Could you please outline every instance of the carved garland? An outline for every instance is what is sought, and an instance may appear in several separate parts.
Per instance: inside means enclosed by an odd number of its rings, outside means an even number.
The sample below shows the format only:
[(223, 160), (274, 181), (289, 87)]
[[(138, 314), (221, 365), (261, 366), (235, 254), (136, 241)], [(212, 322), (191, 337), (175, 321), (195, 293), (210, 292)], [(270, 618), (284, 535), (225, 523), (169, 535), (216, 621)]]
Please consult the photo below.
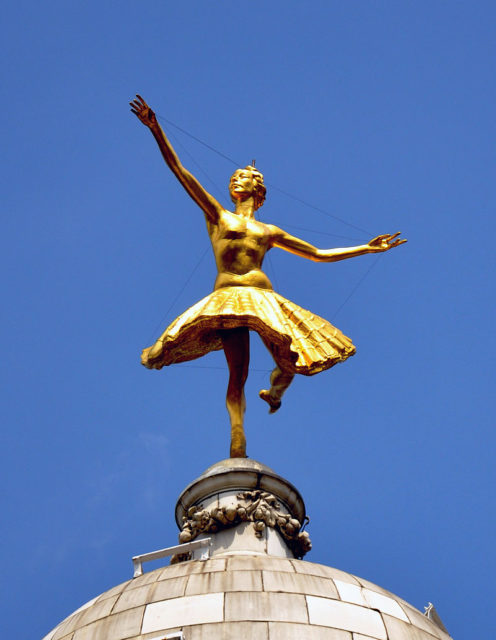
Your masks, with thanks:
[(210, 510), (204, 509), (202, 505), (190, 507), (187, 513), (183, 518), (183, 526), (179, 538), (179, 543), (186, 543), (195, 539), (199, 534), (214, 533), (237, 525), (244, 522), (253, 522), (256, 536), (261, 538), (266, 527), (275, 528), (283, 537), (297, 558), (302, 558), (312, 547), (308, 533), (301, 530), (302, 524), (296, 519), (281, 511), (279, 502), (273, 494), (259, 490), (247, 491), (237, 494), (238, 504), (226, 507), (215, 507)]

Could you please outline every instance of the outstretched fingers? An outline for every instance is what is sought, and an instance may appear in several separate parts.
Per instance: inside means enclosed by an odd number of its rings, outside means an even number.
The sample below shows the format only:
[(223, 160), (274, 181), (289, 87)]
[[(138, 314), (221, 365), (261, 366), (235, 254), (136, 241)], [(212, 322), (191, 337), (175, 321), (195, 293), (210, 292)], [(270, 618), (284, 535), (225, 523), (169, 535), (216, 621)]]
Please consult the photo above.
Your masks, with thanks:
[(146, 106), (136, 99), (134, 99), (129, 103), (131, 107), (139, 111), (143, 109)]
[(401, 232), (397, 232), (394, 234), (384, 234), (380, 235), (373, 239), (369, 242), (369, 246), (373, 247), (380, 251), (385, 251), (400, 245), (406, 242), (408, 240), (399, 238)]
[(386, 241), (387, 247), (388, 249), (396, 247), (408, 241), (405, 239), (399, 238), (401, 232), (397, 232), (397, 233), (390, 235), (389, 236)]
[(132, 100), (129, 104), (131, 108), (131, 112), (136, 115), (141, 122), (145, 125), (149, 127), (153, 126), (156, 122), (156, 117), (153, 111), (139, 94), (136, 94), (136, 98)]
[(400, 236), (401, 232), (398, 232), (392, 235), (391, 235), (387, 241), (389, 248), (392, 248), (404, 243), (407, 242), (407, 241), (408, 240), (397, 237)]

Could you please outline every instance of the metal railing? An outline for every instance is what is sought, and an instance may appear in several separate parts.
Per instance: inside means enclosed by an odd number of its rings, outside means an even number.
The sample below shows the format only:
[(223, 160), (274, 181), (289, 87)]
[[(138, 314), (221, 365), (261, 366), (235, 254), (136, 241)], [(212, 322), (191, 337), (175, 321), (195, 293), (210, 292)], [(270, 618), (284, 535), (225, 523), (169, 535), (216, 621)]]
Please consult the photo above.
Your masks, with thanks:
[(134, 556), (132, 559), (134, 571), (133, 577), (137, 577), (143, 574), (142, 563), (166, 557), (177, 554), (184, 554), (197, 549), (203, 549), (199, 559), (204, 560), (208, 559), (210, 555), (210, 548), (211, 538), (207, 538), (166, 548), (140, 555)]

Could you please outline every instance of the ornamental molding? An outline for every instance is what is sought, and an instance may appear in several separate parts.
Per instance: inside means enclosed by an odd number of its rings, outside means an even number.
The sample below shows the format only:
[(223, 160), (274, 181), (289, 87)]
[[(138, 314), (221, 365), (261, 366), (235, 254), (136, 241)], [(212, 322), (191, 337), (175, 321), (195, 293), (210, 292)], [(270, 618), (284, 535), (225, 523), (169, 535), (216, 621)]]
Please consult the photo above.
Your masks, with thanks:
[(261, 539), (267, 526), (277, 530), (282, 536), (291, 550), (297, 558), (302, 558), (312, 547), (309, 535), (306, 531), (302, 531), (302, 526), (308, 522), (308, 516), (303, 523), (281, 510), (281, 505), (275, 496), (268, 492), (259, 490), (241, 492), (236, 495), (237, 502), (231, 505), (222, 507), (217, 506), (210, 509), (204, 509), (202, 504), (190, 507), (183, 519), (182, 530), (179, 536), (179, 543), (189, 543), (201, 534), (215, 533), (238, 525), (247, 522), (252, 522), (255, 535)]

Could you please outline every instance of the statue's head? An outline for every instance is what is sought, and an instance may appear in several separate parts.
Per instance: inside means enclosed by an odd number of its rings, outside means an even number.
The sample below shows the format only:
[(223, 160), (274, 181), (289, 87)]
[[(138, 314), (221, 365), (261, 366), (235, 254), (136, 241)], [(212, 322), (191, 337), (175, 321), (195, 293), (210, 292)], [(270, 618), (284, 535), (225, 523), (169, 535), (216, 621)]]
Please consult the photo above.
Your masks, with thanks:
[(229, 185), (229, 190), (231, 198), (234, 203), (247, 197), (253, 196), (255, 209), (261, 207), (264, 202), (266, 195), (266, 188), (263, 179), (263, 174), (253, 166), (249, 165), (242, 169), (237, 169), (231, 177)]

